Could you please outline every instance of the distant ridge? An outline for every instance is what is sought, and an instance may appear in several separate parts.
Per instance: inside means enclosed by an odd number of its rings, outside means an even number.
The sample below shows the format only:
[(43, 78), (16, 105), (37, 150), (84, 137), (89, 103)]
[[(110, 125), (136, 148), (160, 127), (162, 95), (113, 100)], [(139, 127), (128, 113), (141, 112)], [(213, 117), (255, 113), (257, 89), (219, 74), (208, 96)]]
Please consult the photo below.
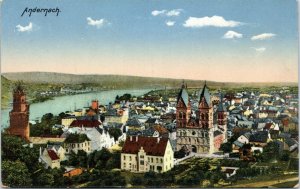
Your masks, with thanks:
[[(11, 72), (7, 73), (2, 73), (2, 75), (8, 79), (13, 81), (20, 80), (31, 83), (46, 83), (69, 84), (80, 84), (84, 83), (98, 85), (110, 85), (118, 87), (124, 86), (125, 88), (132, 87), (149, 87), (158, 86), (177, 87), (181, 87), (182, 79), (163, 78), (155, 77), (128, 76), (124, 75), (103, 75), (93, 74), (89, 75), (81, 74), (73, 74), (50, 72)], [(255, 82), (248, 83), (230, 82), (223, 82), (207, 81), (207, 84), (211, 87), (236, 87), (237, 84), (238, 87), (249, 86), (254, 86), (258, 87), (263, 86), (294, 86), (298, 83), (287, 82), (281, 83), (272, 82), (274, 83), (261, 82), (263, 83)], [(205, 80), (196, 80), (184, 79), (185, 83), (187, 83), (188, 87), (201, 87)]]

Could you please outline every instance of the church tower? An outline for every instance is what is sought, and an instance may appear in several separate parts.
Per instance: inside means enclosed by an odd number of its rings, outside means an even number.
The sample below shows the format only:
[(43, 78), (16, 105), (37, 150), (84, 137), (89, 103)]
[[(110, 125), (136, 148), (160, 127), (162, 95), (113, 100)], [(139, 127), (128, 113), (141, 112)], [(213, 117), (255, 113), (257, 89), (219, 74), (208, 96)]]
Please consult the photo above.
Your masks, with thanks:
[(220, 100), (217, 110), (217, 116), (218, 128), (222, 130), (223, 132), (223, 142), (227, 142), (227, 112), (223, 105), (223, 96), (224, 95), (220, 94)]
[(200, 91), (200, 95), (198, 107), (198, 112), (199, 124), (201, 128), (206, 129), (211, 129), (213, 126), (213, 108), (211, 100), (211, 98), (208, 87), (207, 86), (205, 81), (205, 84), (201, 92)]
[(186, 85), (185, 87), (184, 83), (183, 83), (180, 91), (178, 95), (177, 101), (176, 112), (176, 126), (177, 128), (181, 128), (186, 127), (187, 124), (190, 118), (191, 114), (191, 103), (190, 103), (188, 94), (186, 90)]
[(18, 83), (16, 87), (13, 91), (13, 108), (9, 115), (10, 115), (10, 126), (8, 130), (9, 134), (18, 136), (28, 141), (29, 141), (29, 130), (30, 132), (29, 125), (29, 105), (26, 101), (26, 95), (24, 89), (20, 83)]
[(200, 92), (198, 102), (198, 107), (195, 107), (196, 117), (191, 116), (191, 104), (189, 100), (188, 94), (185, 89), (187, 88), (183, 85), (178, 96), (177, 104), (176, 109), (176, 121), (177, 125), (176, 130), (176, 136), (177, 140), (176, 149), (178, 151), (182, 149), (195, 153), (206, 154), (210, 154), (214, 152), (214, 138), (213, 115), (213, 108), (209, 91), (205, 83), (203, 88)]

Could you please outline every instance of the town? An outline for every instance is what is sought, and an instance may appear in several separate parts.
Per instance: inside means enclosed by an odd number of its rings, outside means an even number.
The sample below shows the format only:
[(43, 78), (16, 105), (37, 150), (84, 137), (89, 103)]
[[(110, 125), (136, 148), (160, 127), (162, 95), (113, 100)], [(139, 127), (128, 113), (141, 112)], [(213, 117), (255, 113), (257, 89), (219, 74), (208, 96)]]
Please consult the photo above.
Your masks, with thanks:
[(292, 187), (298, 183), (298, 91), (293, 91), (288, 87), (279, 87), (266, 91), (213, 89), (205, 82), (200, 85), (199, 89), (191, 88), (184, 81), (175, 89), (152, 91), (142, 96), (135, 97), (130, 94), (115, 97), (115, 101), (108, 104), (103, 104), (97, 99), (92, 100), (90, 106), (54, 115), (50, 111), (35, 123), (29, 123), (30, 106), (26, 99), (26, 89), (18, 82), (13, 91), (13, 105), (10, 114), (10, 123), (8, 128), (2, 132), (2, 181), (5, 186), (16, 187), (25, 186), (32, 187), (139, 187), (143, 186), (156, 187), (251, 187), (255, 181), (255, 187)]

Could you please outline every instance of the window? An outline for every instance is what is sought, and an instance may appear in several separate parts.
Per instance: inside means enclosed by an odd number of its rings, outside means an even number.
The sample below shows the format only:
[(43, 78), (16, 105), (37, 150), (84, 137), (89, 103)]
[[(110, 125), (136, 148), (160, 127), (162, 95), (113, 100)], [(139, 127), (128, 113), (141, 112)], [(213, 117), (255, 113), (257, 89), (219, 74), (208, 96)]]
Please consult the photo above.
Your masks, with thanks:
[[(123, 167), (126, 168), (126, 163), (125, 164), (124, 162)], [(125, 156), (124, 155), (124, 157), (125, 157)]]
[(144, 157), (144, 155), (140, 155), (140, 158), (143, 159)]
[(129, 160), (132, 161), (132, 157), (130, 156), (129, 155)]
[(123, 159), (126, 160), (126, 156), (124, 154)]
[(197, 133), (194, 131), (193, 130), (192, 135), (195, 135)]
[(140, 163), (140, 165), (144, 165), (144, 160), (141, 160)]
[(157, 159), (159, 158), (156, 158), (156, 162), (157, 164), (159, 160)]
[(163, 158), (159, 159), (162, 161), (159, 163), (163, 163)]
[(151, 158), (151, 163), (153, 163), (153, 158)]

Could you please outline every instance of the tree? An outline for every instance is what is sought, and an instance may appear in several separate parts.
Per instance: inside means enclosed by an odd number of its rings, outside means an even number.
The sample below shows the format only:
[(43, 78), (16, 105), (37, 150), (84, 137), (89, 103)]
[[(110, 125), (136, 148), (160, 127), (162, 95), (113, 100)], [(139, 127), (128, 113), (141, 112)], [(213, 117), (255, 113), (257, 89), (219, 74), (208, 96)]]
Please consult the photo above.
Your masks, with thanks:
[(87, 153), (85, 151), (81, 150), (79, 150), (77, 154), (77, 157), (79, 162), (79, 166), (82, 167), (87, 167)]
[(174, 154), (174, 158), (179, 159), (185, 157), (186, 153), (184, 149), (182, 147), (179, 151), (175, 151)]
[(290, 157), (290, 152), (286, 150), (284, 150), (280, 156), (280, 160), (285, 161), (289, 161)]
[(106, 167), (107, 169), (120, 168), (121, 162), (121, 153), (119, 152), (114, 152), (116, 153), (112, 153), (112, 157), (107, 161)]
[(49, 187), (53, 186), (54, 182), (54, 176), (46, 171), (44, 171), (40, 173), (36, 175), (36, 176), (34, 180), (35, 182), (34, 181), (34, 186), (39, 187), (45, 187), (49, 188)]
[(17, 161), (3, 160), (1, 170), (2, 168), (2, 180), (3, 184), (8, 186), (11, 187), (30, 187), (32, 183), (32, 181), (30, 177), (30, 174), (25, 164), (22, 162), (18, 160)]
[[(279, 156), (280, 156), (279, 149), (279, 144), (277, 142), (273, 141), (272, 141), (268, 143), (266, 143), (268, 144), (264, 147), (263, 152), (261, 155), (264, 162), (268, 162), (274, 159), (278, 160)], [(274, 158), (269, 158), (272, 157)]]
[(112, 136), (113, 136), (115, 141), (117, 141), (120, 136), (122, 135), (122, 131), (118, 128), (113, 128), (113, 127), (108, 130), (108, 131), (111, 137)]
[(96, 163), (96, 167), (99, 168), (105, 168), (108, 160), (112, 157), (112, 155), (109, 151), (108, 149), (104, 148), (100, 149), (102, 150), (96, 152), (94, 156), (94, 162)]
[(130, 183), (133, 185), (142, 185), (143, 181), (144, 182), (143, 178), (138, 176), (135, 176), (131, 178)]
[(221, 144), (220, 151), (221, 149), (224, 153), (228, 153), (232, 152), (232, 144), (228, 142), (226, 143)]
[(1, 154), (2, 156), (2, 160), (7, 160), (14, 161), (19, 160), (25, 163), (26, 167), (30, 170), (29, 171), (33, 170), (36, 168), (39, 156), (39, 149), (37, 145), (32, 148), (24, 146), (22, 145), (28, 145), (21, 138), (14, 136), (3, 134), (2, 135), (1, 139), (2, 143), (2, 150)]

